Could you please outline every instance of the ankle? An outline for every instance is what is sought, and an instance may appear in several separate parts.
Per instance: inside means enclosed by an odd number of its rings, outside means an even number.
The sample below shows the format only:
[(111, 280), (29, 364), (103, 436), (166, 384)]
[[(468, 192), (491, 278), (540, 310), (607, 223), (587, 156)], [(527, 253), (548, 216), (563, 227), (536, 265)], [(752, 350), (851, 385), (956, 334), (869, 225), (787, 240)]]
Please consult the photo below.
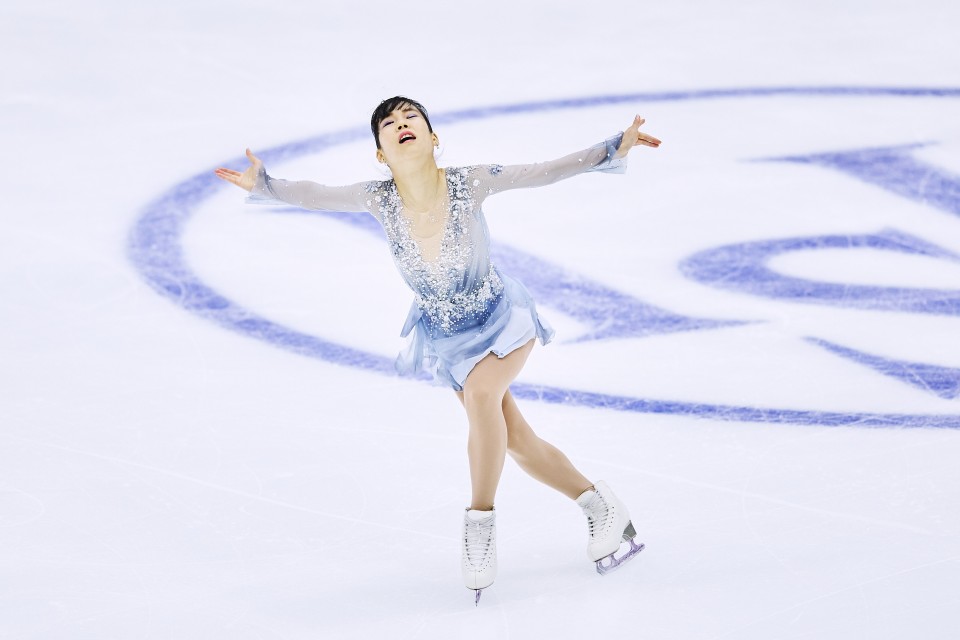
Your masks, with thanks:
[(596, 492), (595, 485), (591, 484), (591, 485), (582, 491), (578, 495), (574, 500), (578, 500), (586, 493), (590, 491), (592, 491)]

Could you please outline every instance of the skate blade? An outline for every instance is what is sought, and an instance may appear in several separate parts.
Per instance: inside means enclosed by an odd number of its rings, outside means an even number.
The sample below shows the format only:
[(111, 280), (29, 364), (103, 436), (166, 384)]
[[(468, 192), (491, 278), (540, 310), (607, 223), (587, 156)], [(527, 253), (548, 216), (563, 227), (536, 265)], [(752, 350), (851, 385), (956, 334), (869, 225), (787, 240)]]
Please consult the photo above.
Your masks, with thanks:
[[(628, 538), (625, 531), (624, 537), (630, 544), (630, 549), (618, 559), (614, 553), (596, 561), (597, 574), (604, 575), (618, 568), (634, 557), (645, 548), (645, 544), (641, 543), (636, 543), (633, 536)], [(604, 564), (604, 560), (609, 560), (609, 564)], [(632, 530), (632, 525), (627, 527)]]
[(478, 589), (476, 590), (475, 601), (475, 607), (478, 606), (482, 593), (483, 589)]

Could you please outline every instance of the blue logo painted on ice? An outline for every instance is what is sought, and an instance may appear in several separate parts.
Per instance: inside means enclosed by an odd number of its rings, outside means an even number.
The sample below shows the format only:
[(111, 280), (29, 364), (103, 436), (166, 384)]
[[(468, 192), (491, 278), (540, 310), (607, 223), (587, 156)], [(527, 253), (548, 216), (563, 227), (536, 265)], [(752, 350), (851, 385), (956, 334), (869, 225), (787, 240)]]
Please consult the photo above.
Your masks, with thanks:
[[(130, 233), (129, 257), (151, 287), (187, 310), (224, 327), (310, 357), (394, 376), (392, 359), (293, 330), (232, 302), (202, 281), (187, 265), (180, 247), (184, 226), (200, 205), (222, 185), (209, 171), (180, 183), (148, 205)], [(703, 251), (683, 261), (681, 268), (687, 276), (706, 284), (757, 295), (809, 303), (954, 315), (960, 310), (960, 291), (846, 286), (785, 277), (765, 267), (764, 261), (780, 252), (835, 247), (865, 247), (930, 256), (956, 262), (960, 256), (899, 231), (890, 230), (856, 237), (791, 238), (734, 245)], [(507, 272), (517, 275), (540, 302), (599, 328), (578, 341), (643, 336), (669, 332), (711, 329), (740, 323), (736, 321), (686, 317), (654, 306), (513, 249), (493, 248), (493, 260)], [(639, 412), (678, 414), (721, 420), (797, 424), (960, 428), (960, 416), (809, 411), (654, 400), (519, 383), (511, 386), (514, 396), (556, 403)], [(768, 161), (802, 163), (834, 170), (954, 214), (960, 213), (960, 178), (921, 163), (911, 155), (913, 146), (772, 159)], [(850, 88), (772, 88), (695, 91), (604, 96), (499, 106), (453, 112), (432, 117), (436, 124), (497, 117), (511, 114), (587, 108), (624, 103), (780, 96), (958, 98), (959, 89)], [(809, 343), (947, 399), (960, 395), (960, 370), (873, 356), (811, 336)], [(259, 153), (266, 164), (272, 164), (368, 138), (369, 129), (358, 128), (307, 139)], [(379, 225), (370, 217), (326, 212), (322, 214), (379, 233)], [(245, 158), (228, 163), (240, 168)]]

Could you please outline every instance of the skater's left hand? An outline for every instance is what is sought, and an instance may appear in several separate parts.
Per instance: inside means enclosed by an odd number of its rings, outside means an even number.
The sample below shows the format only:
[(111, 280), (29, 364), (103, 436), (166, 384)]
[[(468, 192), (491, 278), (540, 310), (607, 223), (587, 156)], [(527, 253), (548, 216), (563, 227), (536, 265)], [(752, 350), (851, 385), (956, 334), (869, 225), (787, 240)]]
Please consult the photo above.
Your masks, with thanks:
[(632, 147), (639, 144), (656, 148), (661, 144), (660, 140), (652, 136), (646, 134), (639, 131), (640, 126), (644, 124), (645, 120), (641, 116), (637, 115), (631, 125), (624, 132), (622, 140), (614, 157), (619, 158), (626, 156)]

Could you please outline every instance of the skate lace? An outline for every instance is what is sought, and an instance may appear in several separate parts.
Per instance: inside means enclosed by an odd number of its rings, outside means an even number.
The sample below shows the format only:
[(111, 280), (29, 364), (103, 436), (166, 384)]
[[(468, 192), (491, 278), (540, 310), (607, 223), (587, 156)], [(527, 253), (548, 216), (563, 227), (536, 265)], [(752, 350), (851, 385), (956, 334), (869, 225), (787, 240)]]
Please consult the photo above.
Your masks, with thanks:
[(591, 538), (595, 537), (597, 533), (603, 531), (606, 526), (611, 514), (606, 502), (597, 494), (584, 509), (588, 520), (588, 524), (589, 534)]
[(479, 522), (474, 522), (467, 519), (465, 530), (465, 547), (467, 558), (471, 565), (477, 566), (483, 564), (487, 558), (492, 544), (493, 523), (492, 519)]

